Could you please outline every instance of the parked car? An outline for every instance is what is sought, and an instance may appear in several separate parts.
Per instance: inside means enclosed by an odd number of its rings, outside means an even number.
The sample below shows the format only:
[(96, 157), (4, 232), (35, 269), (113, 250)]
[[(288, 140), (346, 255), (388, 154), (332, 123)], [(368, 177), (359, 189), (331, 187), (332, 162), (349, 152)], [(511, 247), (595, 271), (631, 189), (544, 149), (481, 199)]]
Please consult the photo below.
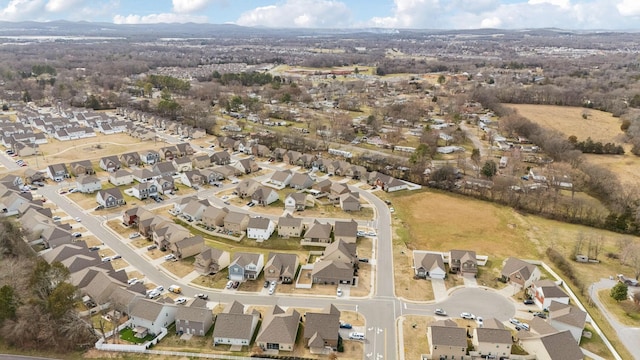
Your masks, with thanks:
[(164, 257), (165, 260), (170, 261), (176, 259), (175, 255), (173, 254), (169, 254), (165, 256)]
[(92, 246), (94, 247), (89, 247), (89, 250), (92, 251), (96, 251), (100, 250), (100, 247), (96, 246)]
[(60, 221), (61, 219), (61, 217), (59, 216), (53, 216), (52, 219), (54, 221)]
[(228, 281), (226, 285), (226, 289), (231, 289), (234, 283), (234, 282), (230, 280), (231, 281)]
[(337, 288), (337, 292), (336, 293), (337, 297), (341, 297), (343, 294), (343, 292), (341, 288)]
[(129, 239), (133, 239), (141, 236), (139, 232), (135, 232), (129, 235)]
[(234, 281), (232, 287), (233, 289), (237, 289), (239, 286), (239, 281)]
[(511, 324), (518, 325), (522, 323), (518, 320), (514, 318), (510, 318), (512, 319), (509, 319), (509, 321)]
[(340, 321), (340, 323), (339, 327), (343, 329), (352, 329), (352, 325), (349, 323), (344, 322)]
[(478, 316), (476, 319), (477, 325), (480, 328), (484, 327), (483, 326), (483, 318)]
[(269, 295), (273, 295), (275, 292), (275, 287), (270, 287), (268, 291)]
[(208, 300), (208, 295), (200, 293), (201, 294), (196, 294), (195, 297), (203, 300)]
[(517, 325), (516, 324), (515, 329), (518, 331), (524, 330), (529, 331), (529, 325), (525, 323), (521, 323)]
[(270, 283), (267, 279), (264, 283), (263, 287), (266, 288), (268, 288), (270, 285)]
[(134, 278), (136, 277), (132, 278), (128, 280), (128, 284), (130, 285), (134, 284), (138, 282), (138, 278)]
[(364, 333), (354, 332), (353, 332), (349, 334), (349, 339), (354, 340), (364, 340), (365, 338), (365, 337)]
[(447, 314), (445, 310), (438, 308), (434, 310), (434, 314), (441, 316), (447, 316)]
[(358, 258), (358, 261), (364, 263), (368, 263), (369, 261), (369, 259), (367, 258)]
[(75, 217), (75, 221), (77, 222), (81, 222), (82, 221), (80, 217)]
[(82, 234), (78, 232), (75, 232), (71, 234), (72, 237), (77, 238), (78, 238), (82, 236)]
[(475, 319), (475, 315), (472, 314), (467, 312), (464, 312), (460, 314), (460, 317), (464, 319), (473, 320)]
[(164, 291), (164, 287), (162, 286), (157, 286), (154, 290), (159, 292), (162, 293)]
[(531, 305), (535, 304), (535, 301), (532, 299), (526, 299), (522, 302), (526, 305)]
[(104, 257), (103, 259), (102, 257), (102, 262), (109, 262), (113, 259), (110, 257)]
[(175, 300), (175, 304), (185, 304), (187, 301), (188, 300), (184, 297), (180, 297), (176, 299)]
[(115, 260), (123, 258), (121, 257), (123, 256), (117, 254), (113, 256), (112, 259)]
[(155, 245), (151, 245), (147, 247), (147, 250), (150, 251), (152, 250), (157, 249), (157, 245), (153, 244)]
[(533, 315), (543, 319), (546, 319), (547, 318), (547, 314), (543, 312), (534, 312), (534, 314)]

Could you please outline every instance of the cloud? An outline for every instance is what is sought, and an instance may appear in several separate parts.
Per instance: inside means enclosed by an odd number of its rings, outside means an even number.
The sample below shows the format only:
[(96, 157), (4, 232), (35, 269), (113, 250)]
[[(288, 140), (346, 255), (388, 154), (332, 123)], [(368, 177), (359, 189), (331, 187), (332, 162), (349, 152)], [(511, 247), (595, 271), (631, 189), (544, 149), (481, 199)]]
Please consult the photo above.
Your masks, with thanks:
[(442, 27), (443, 20), (445, 19), (446, 9), (440, 4), (439, 0), (394, 0), (393, 16), (381, 17), (375, 17), (370, 20), (371, 26), (382, 27), (417, 28), (437, 28)]
[(0, 10), (0, 20), (12, 21), (33, 20), (41, 19), (45, 0), (10, 0), (6, 7)]
[(198, 23), (206, 23), (208, 20), (206, 16), (193, 15), (169, 13), (163, 13), (159, 14), (152, 14), (143, 16), (131, 14), (126, 16), (120, 15), (115, 15), (112, 21), (116, 24), (144, 24), (167, 23), (185, 23), (189, 22)]
[(213, 1), (209, 0), (172, 0), (173, 6), (173, 12), (178, 13), (192, 13), (200, 11), (205, 9)]
[(61, 12), (72, 8), (76, 8), (82, 4), (84, 0), (49, 0), (45, 7), (46, 11), (53, 12)]
[(636, 0), (623, 0), (622, 2), (616, 5), (616, 7), (620, 15), (625, 16), (640, 16), (640, 1)]
[(534, 5), (541, 5), (546, 4), (561, 7), (559, 8), (567, 9), (571, 7), (571, 3), (570, 0), (529, 0), (527, 4)]
[(337, 27), (337, 28), (350, 26), (351, 13), (348, 7), (343, 3), (339, 1), (329, 0), (287, 0), (274, 5), (265, 6), (255, 8), (249, 11), (242, 13), (235, 24), (246, 26), (260, 26), (285, 28), (290, 27), (323, 28)]
[(498, 28), (502, 25), (502, 21), (500, 18), (493, 16), (495, 17), (486, 18), (481, 21), (480, 27), (483, 28)]

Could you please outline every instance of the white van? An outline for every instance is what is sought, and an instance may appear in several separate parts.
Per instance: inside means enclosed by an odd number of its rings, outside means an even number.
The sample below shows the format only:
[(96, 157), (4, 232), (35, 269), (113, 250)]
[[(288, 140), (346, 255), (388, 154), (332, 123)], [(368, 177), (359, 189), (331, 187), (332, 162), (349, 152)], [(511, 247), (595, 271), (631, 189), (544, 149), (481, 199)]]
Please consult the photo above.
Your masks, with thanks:
[(349, 339), (356, 340), (364, 340), (365, 338), (365, 337), (364, 333), (356, 332), (351, 332), (349, 335)]

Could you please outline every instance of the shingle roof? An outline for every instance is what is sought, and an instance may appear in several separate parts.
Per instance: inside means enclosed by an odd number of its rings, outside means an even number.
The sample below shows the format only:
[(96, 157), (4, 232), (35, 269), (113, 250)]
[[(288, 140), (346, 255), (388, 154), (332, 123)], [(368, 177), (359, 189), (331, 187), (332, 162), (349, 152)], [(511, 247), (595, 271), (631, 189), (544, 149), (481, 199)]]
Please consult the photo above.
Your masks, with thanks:
[(296, 339), (296, 338), (301, 316), (297, 311), (290, 307), (286, 313), (280, 307), (275, 305), (271, 313), (266, 316), (256, 339), (257, 342), (294, 344)]
[(324, 309), (320, 312), (307, 312), (305, 318), (304, 338), (312, 340), (311, 338), (315, 335), (319, 336), (324, 340), (337, 340), (339, 335), (339, 325), (340, 311), (333, 305), (329, 305), (329, 307)]
[(336, 237), (340, 236), (353, 237), (357, 237), (357, 232), (358, 224), (353, 219), (350, 221), (336, 221), (334, 225), (334, 234)]
[(540, 339), (551, 359), (573, 360), (584, 359), (584, 355), (577, 343), (574, 339), (570, 331), (566, 329), (566, 331), (561, 332), (544, 336)]
[(511, 332), (509, 330), (503, 329), (481, 328), (477, 328), (476, 331), (478, 341), (481, 342), (497, 344), (511, 344), (512, 342)]
[(432, 346), (453, 346), (463, 348), (467, 348), (467, 343), (466, 330), (462, 328), (447, 326), (431, 326), (430, 328), (431, 330)]
[(529, 278), (537, 266), (534, 265), (517, 258), (511, 257), (505, 261), (505, 264), (502, 270), (502, 275), (507, 277), (516, 272), (520, 272), (524, 280)]
[(286, 214), (286, 215), (279, 218), (278, 220), (278, 224), (279, 226), (290, 227), (298, 227), (302, 225), (302, 218), (298, 218), (294, 217), (289, 213)]
[(305, 234), (305, 238), (318, 238), (322, 239), (330, 237), (332, 228), (331, 224), (326, 223), (326, 224), (319, 223), (316, 219), (313, 224), (309, 228)]
[(576, 327), (583, 328), (586, 320), (587, 313), (581, 310), (574, 306), (563, 304), (552, 300), (549, 310), (549, 318), (551, 322), (560, 322), (572, 326)]
[(248, 223), (248, 228), (256, 229), (260, 229), (264, 230), (268, 229), (270, 223), (270, 219), (261, 217), (255, 217), (250, 219)]

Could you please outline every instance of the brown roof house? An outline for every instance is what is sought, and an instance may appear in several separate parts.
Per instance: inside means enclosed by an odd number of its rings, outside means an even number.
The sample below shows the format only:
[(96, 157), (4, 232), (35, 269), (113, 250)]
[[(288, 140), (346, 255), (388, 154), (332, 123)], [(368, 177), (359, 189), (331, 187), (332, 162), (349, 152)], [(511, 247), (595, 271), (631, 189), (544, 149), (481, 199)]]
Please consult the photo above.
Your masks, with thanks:
[(108, 172), (114, 172), (120, 169), (122, 165), (120, 160), (117, 156), (113, 155), (101, 158), (99, 163), (99, 167), (104, 170)]
[(339, 202), (340, 206), (343, 211), (360, 211), (361, 209), (360, 197), (358, 192), (350, 192), (352, 193), (347, 193), (339, 195)]
[(202, 212), (202, 216), (201, 221), (205, 226), (212, 228), (219, 227), (224, 225), (224, 220), (227, 215), (229, 211), (226, 207), (222, 208), (218, 208), (214, 206), (209, 206)]
[(229, 266), (229, 280), (244, 282), (246, 280), (256, 280), (263, 268), (264, 264), (264, 254), (256, 253), (239, 252), (234, 254), (233, 260)]
[(295, 277), (298, 268), (299, 262), (298, 256), (296, 254), (276, 253), (269, 253), (267, 262), (264, 268), (264, 274), (265, 280), (280, 282), (286, 284), (291, 284)]
[(456, 323), (450, 320), (441, 320), (430, 324), (427, 328), (427, 337), (430, 348), (431, 359), (460, 359), (467, 354), (467, 338), (466, 329), (458, 327)]
[(305, 346), (309, 348), (312, 354), (322, 354), (329, 353), (337, 350), (339, 335), (339, 327), (340, 311), (333, 305), (329, 305), (328, 307), (319, 312), (308, 312), (305, 314), (303, 339), (304, 339)]
[(482, 356), (497, 358), (507, 357), (511, 354), (511, 350), (513, 342), (511, 332), (504, 327), (504, 325), (497, 320), (490, 322), (496, 325), (495, 327), (488, 327), (489, 321), (485, 322), (484, 327), (478, 327), (474, 329), (474, 336), (472, 342), (476, 351)]
[(449, 260), (450, 271), (454, 273), (459, 273), (463, 275), (476, 275), (478, 270), (477, 267), (477, 262), (476, 255), (475, 251), (461, 250), (451, 250)]
[(205, 336), (213, 324), (213, 314), (211, 310), (206, 307), (206, 301), (199, 299), (195, 299), (192, 303), (187, 306), (182, 306), (178, 307), (175, 317), (175, 323), (176, 331), (180, 333), (190, 334), (198, 336)]
[(552, 301), (554, 301), (565, 304), (569, 304), (569, 297), (557, 284), (550, 280), (541, 280), (532, 283), (531, 287), (527, 290), (529, 294), (534, 300), (537, 306), (538, 306), (542, 309), (548, 309)]
[(262, 242), (269, 239), (275, 230), (275, 226), (274, 222), (267, 218), (261, 217), (254, 217), (249, 220), (247, 227), (247, 239), (254, 239), (258, 242)]
[(308, 202), (312, 207), (313, 201), (311, 195), (303, 193), (299, 193), (291, 193), (285, 198), (284, 203), (285, 208), (289, 209), (293, 209), (296, 211), (304, 211)]
[(514, 257), (510, 257), (505, 262), (501, 274), (502, 280), (524, 289), (529, 288), (533, 282), (540, 280), (541, 273), (537, 266)]
[(324, 224), (319, 222), (318, 220), (314, 220), (314, 221), (304, 235), (304, 237), (301, 241), (301, 245), (314, 246), (321, 246), (326, 247), (331, 241), (331, 236), (332, 228), (331, 224), (327, 223)]
[(304, 229), (302, 218), (297, 218), (292, 216), (291, 214), (287, 213), (286, 215), (279, 218), (277, 228), (278, 236), (286, 238), (293, 237), (300, 237)]
[(245, 313), (244, 306), (236, 300), (226, 306), (222, 313), (218, 314), (216, 318), (213, 334), (213, 346), (225, 344), (240, 346), (249, 346), (255, 332), (261, 316), (260, 313), (255, 310), (249, 313)]
[(554, 360), (558, 359), (567, 360), (580, 360), (584, 359), (584, 354), (568, 329), (564, 331), (548, 334), (537, 337), (524, 337), (520, 339), (520, 344), (525, 351), (534, 356), (539, 360)]
[(237, 185), (235, 190), (240, 198), (248, 197), (252, 196), (255, 191), (260, 187), (260, 184), (256, 181), (252, 179), (246, 179), (242, 181)]
[(577, 307), (555, 301), (551, 301), (549, 308), (549, 314), (547, 322), (559, 331), (569, 330), (577, 343), (579, 343), (583, 332), (587, 316), (587, 313), (577, 308)]
[(74, 176), (87, 175), (91, 175), (95, 174), (91, 161), (87, 160), (81, 160), (79, 161), (70, 163), (70, 167), (71, 171)]
[(291, 171), (289, 170), (279, 170), (275, 172), (274, 172), (268, 182), (280, 188), (283, 188), (289, 184), (293, 175)]
[(419, 278), (427, 278), (444, 279), (446, 276), (446, 271), (442, 255), (438, 253), (431, 253), (424, 251), (415, 250), (413, 253), (413, 264), (415, 276)]
[(202, 274), (207, 275), (213, 275), (217, 273), (221, 270), (227, 267), (230, 263), (230, 256), (229, 252), (221, 250), (214, 248), (206, 247), (200, 254), (196, 255), (194, 263), (194, 270)]
[(272, 188), (265, 186), (259, 186), (253, 193), (251, 196), (253, 202), (259, 205), (265, 206), (273, 203), (279, 200), (279, 196), (277, 191)]
[(290, 307), (286, 312), (276, 304), (270, 313), (266, 315), (264, 321), (258, 334), (256, 340), (257, 345), (264, 350), (293, 351), (295, 344), (300, 323), (301, 317), (300, 313)]
[(120, 206), (125, 204), (124, 198), (119, 188), (112, 188), (108, 189), (99, 190), (96, 195), (96, 200), (98, 204), (108, 208)]
[(334, 226), (334, 241), (338, 241), (340, 240), (344, 241), (348, 243), (356, 243), (357, 237), (357, 231), (358, 225), (355, 220), (351, 219), (351, 221), (335, 221)]
[(224, 228), (227, 233), (236, 234), (241, 234), (246, 231), (250, 218), (248, 214), (233, 211), (229, 211), (227, 215), (225, 216), (224, 221)]
[(197, 236), (188, 237), (177, 241), (171, 244), (170, 247), (171, 252), (179, 259), (183, 259), (200, 254), (204, 247), (204, 240), (202, 236), (196, 235)]
[(295, 189), (298, 190), (308, 189), (309, 188), (313, 185), (314, 181), (307, 173), (295, 173), (291, 179), (289, 185), (290, 187)]

